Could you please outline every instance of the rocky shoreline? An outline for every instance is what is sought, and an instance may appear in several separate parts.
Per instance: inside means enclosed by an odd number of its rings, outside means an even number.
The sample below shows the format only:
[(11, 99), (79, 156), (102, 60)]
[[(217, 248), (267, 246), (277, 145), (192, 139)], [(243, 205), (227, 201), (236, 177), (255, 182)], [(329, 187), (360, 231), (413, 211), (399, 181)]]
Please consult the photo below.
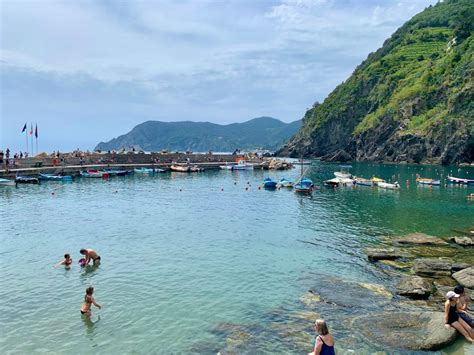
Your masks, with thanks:
[(225, 339), (224, 343), (219, 349), (211, 348), (221, 354), (250, 353), (254, 351), (278, 351), (272, 348), (272, 341), (282, 343), (291, 352), (309, 352), (314, 338), (312, 324), (316, 318), (323, 317), (328, 321), (337, 340), (337, 350), (343, 353), (373, 353), (374, 349), (382, 351), (416, 352), (440, 350), (454, 343), (458, 337), (457, 331), (444, 325), (443, 307), (446, 293), (458, 283), (465, 286), (467, 295), (474, 296), (474, 226), (468, 230), (459, 232), (447, 240), (420, 233), (384, 238), (377, 247), (367, 248), (365, 253), (370, 263), (368, 271), (382, 276), (385, 283), (377, 284), (348, 281), (333, 277), (316, 275), (313, 287), (301, 296), (295, 310), (289, 310), (283, 306), (264, 315), (266, 325), (221, 323), (212, 330), (213, 334)]

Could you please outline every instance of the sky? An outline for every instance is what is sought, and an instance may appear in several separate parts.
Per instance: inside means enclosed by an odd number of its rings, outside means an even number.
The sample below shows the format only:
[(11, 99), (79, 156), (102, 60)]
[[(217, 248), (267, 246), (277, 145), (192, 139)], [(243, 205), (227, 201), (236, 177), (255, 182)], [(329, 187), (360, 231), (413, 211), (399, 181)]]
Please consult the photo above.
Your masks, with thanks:
[(13, 151), (26, 150), (25, 134), (20, 133), (25, 123), (38, 125), (39, 151), (70, 151), (77, 148), (92, 150), (96, 144), (126, 133), (139, 123), (149, 120), (172, 121), (205, 121), (223, 124), (246, 121), (255, 117), (268, 116), (289, 122), (302, 118), (306, 110), (316, 101), (322, 102), (335, 87), (349, 77), (358, 64), (379, 47), (401, 25), (436, 0), (203, 0), (134, 1), (112, 0), (0, 0), (0, 150), (9, 147)]

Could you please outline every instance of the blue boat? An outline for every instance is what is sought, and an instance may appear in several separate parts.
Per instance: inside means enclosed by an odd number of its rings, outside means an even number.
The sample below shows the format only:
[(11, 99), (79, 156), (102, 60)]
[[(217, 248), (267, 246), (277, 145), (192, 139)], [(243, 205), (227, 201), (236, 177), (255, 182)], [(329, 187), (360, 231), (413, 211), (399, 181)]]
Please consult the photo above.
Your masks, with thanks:
[(39, 179), (41, 180), (60, 181), (72, 181), (73, 179), (73, 177), (69, 175), (58, 175), (41, 173), (39, 175)]
[(313, 182), (310, 178), (306, 177), (302, 177), (300, 181), (296, 184), (294, 185), (294, 189), (296, 193), (307, 193), (305, 194), (311, 193), (314, 187), (314, 183)]
[(15, 179), (15, 183), (26, 184), (39, 184), (39, 179), (35, 177), (27, 176), (19, 176), (17, 175)]
[(268, 177), (264, 180), (264, 188), (271, 189), (275, 189), (277, 186), (277, 181), (274, 180)]

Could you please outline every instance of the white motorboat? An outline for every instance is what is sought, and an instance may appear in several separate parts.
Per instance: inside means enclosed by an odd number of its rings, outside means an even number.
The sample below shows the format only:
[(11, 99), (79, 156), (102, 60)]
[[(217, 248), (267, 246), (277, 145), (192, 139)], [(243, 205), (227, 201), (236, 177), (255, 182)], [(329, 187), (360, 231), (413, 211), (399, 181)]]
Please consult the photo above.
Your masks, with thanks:
[(15, 181), (7, 179), (1, 178), (0, 179), (0, 186), (14, 186), (16, 185)]
[(400, 187), (399, 183), (398, 182), (392, 183), (382, 182), (378, 182), (378, 187), (384, 189), (398, 190)]

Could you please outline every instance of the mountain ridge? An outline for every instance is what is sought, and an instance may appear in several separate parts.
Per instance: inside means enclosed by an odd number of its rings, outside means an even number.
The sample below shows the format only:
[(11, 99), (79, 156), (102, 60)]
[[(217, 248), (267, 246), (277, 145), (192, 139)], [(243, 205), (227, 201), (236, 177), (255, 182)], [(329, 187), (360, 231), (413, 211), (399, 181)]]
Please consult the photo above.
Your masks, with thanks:
[(168, 122), (148, 120), (137, 125), (127, 133), (112, 139), (107, 142), (100, 142), (94, 150), (116, 150), (133, 147), (149, 151), (169, 150), (176, 151), (232, 151), (236, 149), (248, 150), (253, 149), (262, 149), (275, 150), (296, 133), (301, 124), (301, 120), (285, 123), (275, 118), (263, 116), (240, 123), (233, 123), (224, 125), (208, 122), (180, 121)]

